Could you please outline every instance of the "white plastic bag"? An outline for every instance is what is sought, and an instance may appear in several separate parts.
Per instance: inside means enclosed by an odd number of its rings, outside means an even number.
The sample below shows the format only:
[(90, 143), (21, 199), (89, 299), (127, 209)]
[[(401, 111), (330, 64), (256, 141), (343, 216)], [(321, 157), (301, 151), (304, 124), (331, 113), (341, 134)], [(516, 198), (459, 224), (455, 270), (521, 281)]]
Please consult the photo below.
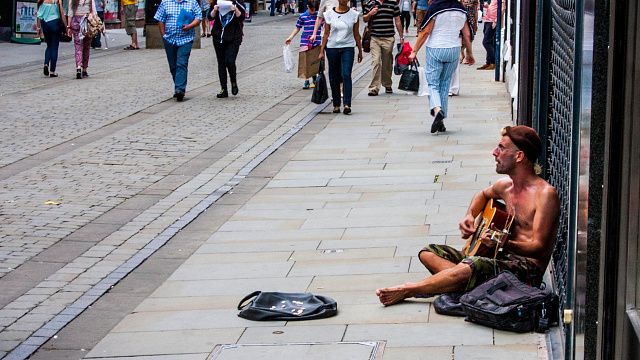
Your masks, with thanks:
[(289, 45), (284, 45), (283, 48), (283, 52), (284, 66), (285, 72), (289, 73), (293, 71), (294, 65), (294, 58)]
[(418, 66), (419, 78), (419, 89), (417, 95), (418, 96), (427, 96), (429, 92), (428, 89), (428, 84), (426, 78), (426, 71), (424, 67), (420, 66), (419, 68)]

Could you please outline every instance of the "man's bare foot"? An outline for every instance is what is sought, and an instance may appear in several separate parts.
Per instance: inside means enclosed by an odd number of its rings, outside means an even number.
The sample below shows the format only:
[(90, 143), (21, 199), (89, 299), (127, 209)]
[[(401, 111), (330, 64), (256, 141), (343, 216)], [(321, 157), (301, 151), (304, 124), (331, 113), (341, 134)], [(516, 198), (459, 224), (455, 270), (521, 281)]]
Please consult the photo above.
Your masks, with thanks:
[(380, 301), (383, 305), (388, 306), (398, 303), (411, 296), (408, 290), (402, 286), (398, 286), (396, 287), (376, 289), (376, 294), (379, 298)]

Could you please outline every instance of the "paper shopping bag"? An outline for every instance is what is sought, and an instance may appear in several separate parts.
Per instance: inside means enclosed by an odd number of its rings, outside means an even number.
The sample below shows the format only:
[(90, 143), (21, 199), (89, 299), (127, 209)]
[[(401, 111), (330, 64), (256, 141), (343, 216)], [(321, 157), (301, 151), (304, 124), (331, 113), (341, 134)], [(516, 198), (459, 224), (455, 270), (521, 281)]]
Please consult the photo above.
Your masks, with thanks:
[(298, 71), (298, 78), (307, 79), (319, 73), (320, 60), (319, 58), (320, 50), (320, 46), (316, 46), (308, 50), (299, 52)]

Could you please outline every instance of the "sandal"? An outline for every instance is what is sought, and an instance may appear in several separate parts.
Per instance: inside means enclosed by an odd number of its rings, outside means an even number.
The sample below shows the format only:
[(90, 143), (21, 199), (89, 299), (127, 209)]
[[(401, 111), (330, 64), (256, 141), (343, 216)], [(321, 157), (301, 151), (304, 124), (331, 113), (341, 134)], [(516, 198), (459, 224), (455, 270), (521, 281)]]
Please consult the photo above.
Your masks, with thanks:
[(136, 50), (140, 49), (138, 47), (134, 47), (130, 45), (126, 47), (122, 50)]

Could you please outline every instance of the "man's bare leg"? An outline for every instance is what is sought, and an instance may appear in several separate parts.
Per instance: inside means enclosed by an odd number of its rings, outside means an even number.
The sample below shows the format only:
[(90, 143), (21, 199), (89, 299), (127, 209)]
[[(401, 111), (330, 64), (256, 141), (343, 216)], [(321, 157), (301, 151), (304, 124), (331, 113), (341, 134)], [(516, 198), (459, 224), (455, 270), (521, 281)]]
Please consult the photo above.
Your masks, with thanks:
[(409, 283), (393, 287), (377, 289), (376, 294), (383, 305), (387, 306), (395, 304), (407, 298), (412, 297), (418, 294), (438, 294), (446, 292), (458, 291), (463, 290), (472, 274), (471, 266), (464, 263), (460, 263), (451, 268), (439, 272), (417, 283)]
[(421, 251), (418, 257), (422, 264), (433, 274), (435, 274), (444, 270), (449, 269), (455, 267), (456, 264), (437, 255), (429, 251)]

